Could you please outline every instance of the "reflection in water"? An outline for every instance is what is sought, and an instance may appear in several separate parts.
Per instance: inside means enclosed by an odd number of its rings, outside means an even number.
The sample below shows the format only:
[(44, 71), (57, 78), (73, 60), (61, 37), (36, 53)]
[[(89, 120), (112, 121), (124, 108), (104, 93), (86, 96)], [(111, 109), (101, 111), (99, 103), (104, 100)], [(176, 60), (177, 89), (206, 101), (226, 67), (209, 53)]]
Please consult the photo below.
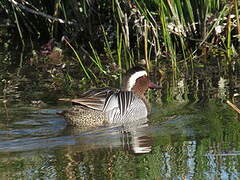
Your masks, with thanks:
[[(110, 147), (121, 147), (126, 150), (133, 150), (134, 153), (147, 153), (151, 151), (151, 146), (147, 143), (151, 138), (147, 136), (147, 129), (148, 125), (147, 123), (148, 119), (143, 119), (137, 123), (127, 124), (123, 126), (109, 127), (94, 129), (90, 131), (84, 131), (71, 127), (66, 127), (65, 121), (61, 117), (57, 116), (55, 110), (42, 110), (27, 116), (30, 118), (25, 120), (14, 122), (13, 124), (9, 124), (6, 130), (1, 130), (0, 145), (0, 152), (12, 152), (33, 150), (37, 150), (41, 149), (54, 147), (59, 146), (64, 146), (77, 145), (77, 148), (81, 146), (80, 151), (87, 151), (93, 149), (105, 148)], [(64, 136), (60, 133), (64, 131)]]
[[(163, 83), (163, 89), (157, 96), (157, 101), (161, 102), (163, 106), (153, 105), (153, 114), (147, 119), (138, 124), (131, 124), (124, 126), (103, 127), (86, 131), (82, 131), (66, 126), (64, 119), (56, 114), (57, 110), (49, 108), (44, 110), (18, 104), (8, 105), (5, 109), (0, 104), (0, 179), (101, 179), (229, 179), (238, 179), (240, 175), (240, 129), (239, 116), (223, 102), (229, 100), (234, 103), (240, 100), (235, 96), (240, 93), (239, 85), (240, 80), (236, 73), (223, 70), (218, 73), (214, 69), (203, 72), (205, 68), (201, 68), (188, 77), (181, 78), (173, 83), (171, 79)], [(14, 89), (9, 83), (8, 98), (13, 97), (10, 90)], [(14, 99), (19, 98), (20, 91), (15, 91)]]
[[(234, 112), (216, 102), (207, 104), (202, 108), (192, 105), (182, 105), (173, 108), (169, 106), (156, 112), (150, 117), (150, 121), (144, 120), (138, 124), (130, 124), (123, 126), (104, 127), (83, 132), (77, 129), (71, 127), (67, 127), (61, 116), (56, 115), (56, 110), (51, 110), (25, 111), (22, 115), (14, 116), (10, 111), (10, 120), (5, 128), (1, 128), (0, 150), (1, 164), (2, 169), (1, 178), (9, 176), (24, 179), (35, 179), (35, 177), (46, 179), (70, 179), (100, 179), (104, 178), (111, 179), (139, 179), (139, 177), (147, 179), (154, 179), (158, 178), (163, 179), (214, 179), (227, 176), (233, 179), (240, 175), (240, 163), (239, 159), (240, 151), (239, 137), (240, 129), (240, 123), (235, 118)], [(154, 119), (158, 120), (157, 124)]]
[(152, 137), (144, 135), (138, 136), (140, 135), (132, 135), (132, 144), (131, 142), (132, 146), (131, 149), (132, 149), (134, 153), (139, 154), (147, 153), (151, 152), (152, 146)]
[(135, 123), (131, 123), (120, 126), (105, 127), (96, 129), (91, 131), (83, 132), (80, 130), (73, 127), (68, 127), (68, 131), (72, 134), (77, 144), (77, 148), (76, 146), (72, 147), (76, 150), (81, 147), (79, 151), (85, 151), (97, 149), (102, 148), (109, 148), (107, 147), (115, 148), (117, 147), (127, 151), (132, 151), (135, 153), (149, 153), (151, 150), (151, 146), (152, 142), (151, 137), (149, 137), (148, 127), (147, 123), (148, 119), (143, 119)]
[[(67, 150), (64, 154), (64, 160), (67, 161), (67, 165), (64, 167), (65, 177), (70, 177), (73, 179), (80, 177), (90, 179), (93, 177), (97, 178), (107, 177), (112, 178), (112, 177), (116, 170), (115, 163), (122, 160), (122, 158), (129, 158), (133, 156), (133, 154), (145, 154), (151, 152), (152, 144), (153, 143), (152, 138), (149, 134), (147, 119), (143, 119), (141, 122), (128, 124), (124, 126), (102, 128), (100, 130), (82, 133), (78, 133), (78, 129), (70, 132), (74, 132), (74, 136), (77, 140), (77, 144), (73, 146), (69, 146)], [(121, 166), (121, 163), (118, 165)]]

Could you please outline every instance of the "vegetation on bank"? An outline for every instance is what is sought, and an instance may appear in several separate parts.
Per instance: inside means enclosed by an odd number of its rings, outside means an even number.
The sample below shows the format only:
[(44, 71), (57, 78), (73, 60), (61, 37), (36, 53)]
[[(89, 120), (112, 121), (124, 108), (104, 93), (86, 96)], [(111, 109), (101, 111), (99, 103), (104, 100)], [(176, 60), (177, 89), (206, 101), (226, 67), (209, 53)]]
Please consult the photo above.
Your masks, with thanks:
[[(74, 52), (76, 50), (80, 57), (85, 56), (89, 57), (82, 61), (90, 61), (104, 73), (105, 70), (101, 63), (104, 59), (98, 57), (102, 54), (109, 64), (113, 62), (120, 66), (130, 66), (138, 60), (145, 59), (148, 67), (152, 64), (161, 63), (162, 59), (166, 58), (166, 63), (170, 63), (173, 70), (177, 68), (179, 62), (190, 62), (202, 55), (218, 50), (230, 57), (234, 54), (239, 54), (240, 25), (239, 20), (239, 4), (238, 0), (203, 0), (197, 1), (181, 0), (137, 0), (133, 1), (127, 0), (98, 1), (88, 0), (78, 0), (45, 2), (44, 0), (36, 1), (24, 1), (6, 0), (0, 2), (2, 8), (1, 13), (9, 26), (8, 28), (19, 37), (23, 44), (32, 41), (39, 40), (40, 43), (45, 44), (52, 39), (70, 49)], [(92, 69), (86, 68), (88, 62), (80, 62), (87, 78)], [(63, 35), (69, 39), (67, 44), (61, 41)]]
[[(184, 67), (184, 72), (191, 72), (196, 68), (202, 68), (209, 64), (216, 66), (223, 65), (227, 69), (233, 69), (239, 73), (239, 58), (240, 47), (239, 42), (240, 35), (239, 0), (165, 0), (113, 0), (109, 1), (101, 0), (74, 0), (64, 1), (58, 0), (49, 2), (44, 0), (36, 1), (27, 1), (5, 0), (0, 2), (1, 27), (0, 42), (6, 50), (13, 50), (17, 49), (23, 52), (19, 58), (4, 58), (3, 64), (10, 64), (18, 67), (23, 71), (27, 72), (27, 76), (33, 77), (37, 82), (41, 83), (41, 79), (47, 76), (42, 72), (47, 72), (50, 77), (47, 81), (55, 88), (58, 84), (68, 90), (74, 89), (80, 83), (82, 88), (87, 82), (92, 81), (96, 83), (102, 82), (107, 84), (121, 75), (121, 71), (130, 67), (135, 64), (145, 64), (148, 70), (154, 70), (163, 77), (166, 71), (173, 72), (173, 79), (177, 79), (177, 75)], [(4, 87), (7, 82), (1, 82)], [(217, 56), (222, 58), (211, 58)], [(73, 83), (73, 79), (78, 81)]]

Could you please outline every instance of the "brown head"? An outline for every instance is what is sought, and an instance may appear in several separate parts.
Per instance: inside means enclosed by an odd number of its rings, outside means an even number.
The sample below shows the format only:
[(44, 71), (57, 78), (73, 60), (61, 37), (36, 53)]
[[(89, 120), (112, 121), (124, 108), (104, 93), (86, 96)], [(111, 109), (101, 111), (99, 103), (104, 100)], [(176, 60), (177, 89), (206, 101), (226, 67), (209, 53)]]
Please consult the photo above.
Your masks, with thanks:
[(138, 67), (131, 68), (127, 73), (124, 82), (123, 86), (123, 90), (128, 91), (132, 91), (136, 94), (140, 96), (144, 96), (144, 94), (147, 90), (149, 88), (159, 88), (161, 87), (157, 85), (153, 83), (152, 83), (145, 69), (141, 68), (143, 67)]

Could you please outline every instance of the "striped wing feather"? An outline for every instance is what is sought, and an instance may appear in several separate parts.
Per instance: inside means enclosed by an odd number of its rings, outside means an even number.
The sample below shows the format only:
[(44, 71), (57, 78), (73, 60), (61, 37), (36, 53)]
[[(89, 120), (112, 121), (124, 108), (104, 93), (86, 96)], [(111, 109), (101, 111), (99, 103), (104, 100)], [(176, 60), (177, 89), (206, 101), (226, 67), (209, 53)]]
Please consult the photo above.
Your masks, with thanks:
[(115, 93), (110, 96), (109, 97), (106, 101), (105, 105), (104, 106), (104, 111), (109, 111), (114, 109), (115, 108), (119, 108), (120, 114), (122, 116), (124, 115), (134, 99), (134, 96), (132, 92), (128, 91), (120, 91), (116, 93)]
[(93, 89), (88, 91), (83, 94), (78, 98), (74, 99), (66, 98), (64, 98), (58, 100), (71, 102), (84, 107), (89, 108), (96, 110), (102, 111), (104, 109), (104, 105), (105, 105), (107, 99), (114, 93), (118, 92), (118, 90), (111, 88), (99, 88), (97, 89)]

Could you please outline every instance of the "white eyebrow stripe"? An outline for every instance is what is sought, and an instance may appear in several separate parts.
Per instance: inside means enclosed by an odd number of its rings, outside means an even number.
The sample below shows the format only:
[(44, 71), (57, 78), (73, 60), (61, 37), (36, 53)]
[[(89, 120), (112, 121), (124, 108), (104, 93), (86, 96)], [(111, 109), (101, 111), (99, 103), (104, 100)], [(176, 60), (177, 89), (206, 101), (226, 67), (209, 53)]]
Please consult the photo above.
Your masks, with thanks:
[(147, 72), (143, 70), (144, 71), (139, 71), (133, 74), (132, 74), (127, 83), (128, 83), (127, 86), (127, 91), (131, 91), (131, 90), (135, 84), (137, 79), (145, 75), (147, 75)]

